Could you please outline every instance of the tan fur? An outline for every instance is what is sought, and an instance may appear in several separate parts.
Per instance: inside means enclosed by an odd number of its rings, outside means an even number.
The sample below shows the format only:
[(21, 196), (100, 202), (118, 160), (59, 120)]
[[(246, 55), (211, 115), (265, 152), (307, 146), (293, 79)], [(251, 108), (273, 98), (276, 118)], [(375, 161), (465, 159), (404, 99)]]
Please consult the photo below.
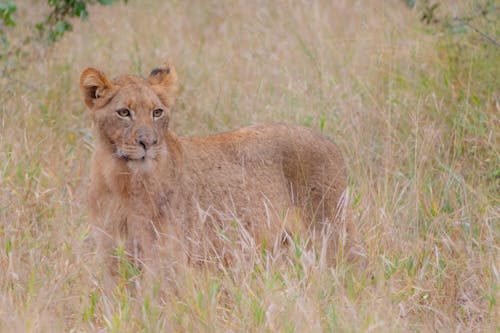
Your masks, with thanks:
[[(258, 247), (279, 243), (285, 246), (295, 236), (327, 241), (323, 249), (329, 258), (335, 258), (341, 229), (337, 206), (347, 183), (343, 159), (337, 147), (327, 139), (304, 127), (279, 124), (253, 126), (226, 133), (197, 138), (178, 137), (168, 128), (177, 77), (173, 67), (166, 64), (159, 69), (154, 70), (148, 79), (125, 75), (111, 82), (101, 71), (91, 68), (82, 71), (80, 82), (83, 98), (90, 111), (96, 133), (96, 147), (92, 158), (91, 181), (89, 193), (90, 220), (98, 236), (100, 249), (106, 252), (122, 243), (129, 256), (142, 260), (154, 258), (160, 248), (176, 251), (180, 249), (189, 261), (204, 260), (213, 255), (228, 259), (232, 256), (225, 247), (226, 242), (249, 242)], [(121, 117), (116, 111), (125, 108), (133, 112), (133, 119)], [(164, 114), (160, 119), (152, 118), (152, 111), (161, 108)], [(321, 251), (319, 243), (313, 243), (317, 250)], [(353, 230), (347, 225), (349, 233)]]

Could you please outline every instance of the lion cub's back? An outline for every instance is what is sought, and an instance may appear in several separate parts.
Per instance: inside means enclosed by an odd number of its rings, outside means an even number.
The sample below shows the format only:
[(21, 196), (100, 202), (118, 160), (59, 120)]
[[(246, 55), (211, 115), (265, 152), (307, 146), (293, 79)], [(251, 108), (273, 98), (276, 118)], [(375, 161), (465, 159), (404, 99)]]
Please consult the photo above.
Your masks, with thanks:
[(318, 167), (325, 172), (332, 172), (336, 175), (345, 177), (345, 169), (343, 157), (337, 146), (324, 136), (308, 128), (296, 125), (276, 124), (260, 124), (242, 128), (237, 130), (211, 135), (206, 137), (185, 139), (195, 154), (215, 159), (234, 160), (238, 163), (243, 159), (248, 163), (279, 160), (285, 170), (291, 168), (300, 168), (302, 173), (310, 174)]
[(242, 128), (238, 130), (217, 135), (208, 138), (225, 141), (230, 146), (241, 154), (246, 152), (247, 157), (254, 156), (283, 159), (283, 168), (296, 167), (301, 168), (303, 173), (314, 172), (314, 169), (319, 167), (327, 171), (340, 171), (341, 175), (345, 173), (344, 161), (341, 152), (334, 143), (324, 136), (308, 128), (296, 125), (276, 124), (262, 124)]
[[(270, 185), (276, 185), (281, 188), (287, 188), (290, 196), (299, 201), (301, 205), (312, 205), (321, 217), (333, 215), (338, 201), (347, 184), (343, 157), (337, 146), (325, 137), (308, 128), (296, 125), (274, 124), (264, 124), (245, 127), (234, 131), (217, 134), (202, 138), (186, 139), (196, 155), (197, 165), (208, 165), (210, 161), (232, 165), (234, 170), (248, 170), (247, 174), (271, 180), (281, 179), (286, 182), (282, 184), (269, 184), (265, 181), (260, 187), (266, 187)], [(227, 179), (232, 177), (226, 172)], [(253, 178), (254, 184), (260, 183)]]

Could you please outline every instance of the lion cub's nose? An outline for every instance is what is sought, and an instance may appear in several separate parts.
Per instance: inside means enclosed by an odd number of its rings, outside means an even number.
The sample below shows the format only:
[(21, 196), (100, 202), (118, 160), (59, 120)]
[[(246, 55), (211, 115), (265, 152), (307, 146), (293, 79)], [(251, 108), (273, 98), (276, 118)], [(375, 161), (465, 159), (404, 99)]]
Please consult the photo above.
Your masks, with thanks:
[(139, 135), (139, 136), (136, 141), (137, 141), (137, 144), (141, 145), (145, 150), (149, 149), (152, 146), (157, 144), (158, 142), (159, 141), (155, 138), (149, 137), (145, 135)]

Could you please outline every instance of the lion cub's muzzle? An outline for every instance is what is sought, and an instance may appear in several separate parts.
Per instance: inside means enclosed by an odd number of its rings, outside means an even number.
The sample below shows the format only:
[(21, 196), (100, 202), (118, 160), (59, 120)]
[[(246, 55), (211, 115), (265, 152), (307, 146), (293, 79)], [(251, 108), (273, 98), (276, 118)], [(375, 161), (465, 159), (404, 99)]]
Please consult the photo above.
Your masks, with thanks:
[(136, 132), (135, 138), (131, 140), (134, 144), (125, 144), (116, 147), (116, 155), (121, 159), (127, 161), (136, 161), (145, 160), (149, 158), (154, 159), (163, 150), (161, 145), (159, 145), (158, 137), (150, 130), (140, 131)]

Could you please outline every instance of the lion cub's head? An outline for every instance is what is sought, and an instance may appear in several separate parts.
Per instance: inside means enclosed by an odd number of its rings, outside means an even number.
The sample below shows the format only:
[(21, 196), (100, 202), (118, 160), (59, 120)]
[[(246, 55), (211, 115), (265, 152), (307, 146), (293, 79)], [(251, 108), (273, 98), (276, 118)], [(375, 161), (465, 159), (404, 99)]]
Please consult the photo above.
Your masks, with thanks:
[(130, 168), (139, 170), (148, 168), (153, 161), (166, 153), (165, 134), (169, 125), (170, 115), (170, 109), (174, 101), (177, 77), (175, 70), (169, 63), (153, 70), (147, 79), (133, 76), (122, 76), (115, 80), (109, 80), (104, 73), (94, 68), (87, 68), (80, 75), (80, 87), (85, 103), (91, 111), (91, 116), (96, 128), (98, 144), (107, 148), (116, 158), (125, 162)]

